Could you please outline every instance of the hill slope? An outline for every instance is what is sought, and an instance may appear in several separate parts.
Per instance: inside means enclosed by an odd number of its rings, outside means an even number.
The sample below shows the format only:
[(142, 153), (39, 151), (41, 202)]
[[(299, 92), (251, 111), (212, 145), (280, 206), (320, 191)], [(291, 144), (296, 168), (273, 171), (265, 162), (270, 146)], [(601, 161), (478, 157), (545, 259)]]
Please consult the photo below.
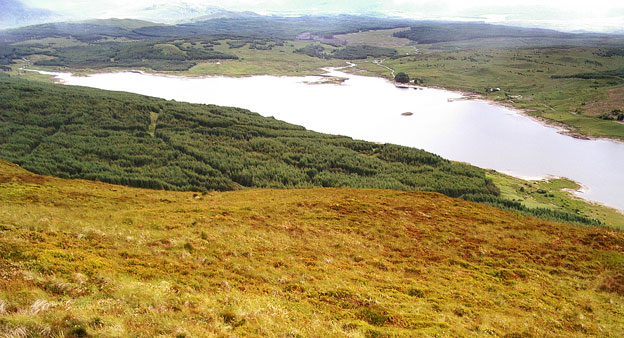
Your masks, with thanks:
[(606, 229), (577, 227), (521, 217), (486, 206), (454, 199), (436, 193), (341, 189), (284, 190), (252, 190), (203, 194), (146, 190), (88, 181), (59, 179), (31, 174), (13, 164), (0, 163), (0, 333), (42, 336), (170, 336), (436, 336), (541, 337), (623, 336), (624, 332), (624, 234)]
[(531, 38), (554, 39), (580, 39), (592, 37), (609, 37), (605, 34), (590, 34), (566, 33), (552, 30), (535, 28), (528, 28), (480, 23), (442, 22), (422, 22), (411, 25), (410, 29), (394, 33), (394, 37), (405, 38), (414, 41), (420, 44), (427, 44), (452, 41), (457, 41), (487, 38)]
[(496, 194), (495, 189), (485, 177), (484, 169), (449, 161), (430, 153), (412, 148), (358, 141), (345, 137), (312, 132), (304, 128), (236, 108), (181, 103), (131, 94), (7, 79), (0, 79), (0, 158), (16, 163), (38, 173), (70, 178), (83, 178), (140, 187), (179, 190), (230, 190), (248, 187), (271, 187), (276, 188), (342, 186), (415, 190), (432, 190), (455, 196), (467, 194)]

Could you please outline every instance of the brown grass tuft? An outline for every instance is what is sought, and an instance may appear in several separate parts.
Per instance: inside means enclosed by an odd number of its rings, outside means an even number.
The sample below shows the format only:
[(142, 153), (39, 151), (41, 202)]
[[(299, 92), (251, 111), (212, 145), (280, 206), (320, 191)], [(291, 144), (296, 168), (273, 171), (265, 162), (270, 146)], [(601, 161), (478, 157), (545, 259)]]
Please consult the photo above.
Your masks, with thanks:
[(618, 109), (624, 111), (624, 87), (619, 88), (615, 88), (606, 90), (607, 99), (591, 103), (586, 105), (583, 110), (588, 114), (597, 116), (605, 113), (609, 113), (615, 109)]
[(30, 307), (30, 313), (35, 314), (37, 314), (42, 313), (47, 311), (52, 307), (51, 303), (43, 299), (37, 299)]

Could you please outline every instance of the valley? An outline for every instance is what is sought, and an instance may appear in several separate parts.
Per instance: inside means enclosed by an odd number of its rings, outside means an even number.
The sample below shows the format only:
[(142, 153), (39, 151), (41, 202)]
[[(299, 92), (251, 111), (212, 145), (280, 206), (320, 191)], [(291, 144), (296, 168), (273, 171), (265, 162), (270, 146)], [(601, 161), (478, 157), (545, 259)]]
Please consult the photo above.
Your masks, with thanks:
[[(267, 2), (259, 14), (257, 4), (194, 2), (81, 3), (79, 9), (73, 2), (0, 0), (0, 27), (13, 27), (0, 30), (0, 338), (169, 337), (616, 337), (624, 335), (624, 204), (624, 102), (624, 34), (616, 29), (555, 28), (541, 20), (558, 11), (535, 3), (535, 21), (514, 24), (524, 13), (521, 6), (498, 4), (481, 13), (470, 3), (429, 19), (409, 11), (411, 2), (359, 3), (346, 11), (342, 3)], [(565, 20), (563, 24), (587, 24), (594, 11), (585, 11), (588, 20)], [(506, 6), (518, 16), (490, 15)], [(337, 11), (318, 12), (329, 5)], [(423, 5), (417, 11), (436, 11)]]
[[(507, 46), (501, 49), (492, 47), (502, 41), (497, 38), (469, 40), (480, 49), (468, 49), (465, 40), (415, 45), (407, 39), (392, 36), (405, 31), (405, 29), (375, 30), (336, 36), (354, 45), (375, 46), (381, 48), (396, 48), (397, 54), (391, 57), (352, 60), (357, 66), (346, 70), (355, 74), (387, 77), (391, 68), (411, 73), (421, 86), (443, 87), (471, 93), (494, 102), (513, 106), (548, 123), (556, 123), (576, 137), (598, 136), (619, 138), (624, 125), (617, 123), (617, 113), (613, 118), (597, 113), (598, 105), (590, 102), (602, 102), (606, 92), (611, 93), (617, 86), (617, 77), (591, 81), (586, 79), (556, 78), (552, 74), (578, 74), (601, 68), (611, 68), (621, 64), (617, 55), (604, 56), (615, 47), (584, 47), (589, 44), (618, 45), (618, 39), (591, 38), (583, 39), (565, 39), (566, 43), (574, 42), (578, 47), (556, 47), (562, 40), (526, 39), (506, 39)], [(286, 40), (290, 33), (280, 33), (283, 39), (254, 37), (241, 39), (203, 38), (180, 38), (157, 44), (125, 42), (106, 39), (99, 41), (63, 46), (63, 39), (46, 42), (49, 49), (40, 49), (39, 53), (28, 56), (28, 63), (19, 60), (11, 67), (13, 76), (48, 81), (53, 80), (18, 69), (25, 67), (55, 71), (71, 71), (76, 74), (93, 74), (103, 71), (116, 72), (131, 69), (188, 77), (219, 76), (237, 77), (259, 75), (299, 76), (324, 74), (324, 67), (345, 65), (343, 60), (324, 55), (345, 47), (326, 45), (318, 42)], [(86, 65), (72, 52), (85, 47), (90, 50), (102, 43), (114, 43), (130, 50), (148, 47), (161, 54), (148, 53), (159, 60), (142, 59), (146, 64), (119, 64), (117, 57), (113, 63), (98, 65), (90, 61)], [(139, 29), (151, 29), (159, 27), (141, 22), (117, 21), (93, 21), (91, 28), (100, 25), (126, 31), (128, 38)], [(192, 62), (187, 70), (178, 70), (165, 65), (174, 61), (177, 66), (186, 64), (179, 58), (196, 49), (213, 53), (218, 59)], [(518, 68), (509, 62), (528, 61), (535, 66), (530, 72), (509, 74), (508, 69)], [(555, 172), (521, 172), (505, 168), (504, 171), (531, 177), (551, 175)], [(553, 47), (522, 48), (529, 42), (536, 44), (550, 43)], [(141, 84), (127, 90), (150, 94)], [(56, 59), (44, 54), (59, 51), (67, 55)], [(323, 52), (306, 55), (312, 46), (322, 48)], [(18, 44), (25, 48), (35, 48), (37, 41)], [(50, 65), (64, 59), (64, 67)], [(415, 144), (438, 153), (435, 147)], [(345, 134), (339, 129), (324, 130), (333, 133)], [(484, 162), (471, 162), (490, 168), (494, 167)], [(221, 59), (223, 55), (236, 56), (231, 59)], [(500, 92), (490, 92), (490, 88), (501, 88)], [(463, 161), (472, 161), (464, 157), (453, 157)], [(276, 115), (267, 108), (265, 115)], [(233, 29), (245, 30), (245, 24)], [(502, 78), (506, 78), (507, 84), (499, 84)], [(237, 105), (237, 102), (223, 102), (227, 105)], [(549, 61), (551, 56), (557, 59), (556, 63)], [(114, 34), (99, 30), (98, 34)], [(550, 88), (556, 88), (557, 92), (549, 93)], [(402, 21), (387, 24), (402, 25)], [(589, 108), (583, 114), (583, 108), (586, 104)], [(534, 88), (533, 92), (527, 93), (527, 88)], [(319, 23), (312, 21), (308, 28)], [(513, 41), (518, 41), (519, 45), (513, 47)], [(442, 152), (446, 157), (455, 155)], [(274, 30), (281, 32), (278, 24)], [(247, 108), (258, 110), (253, 105)], [(187, 98), (194, 102), (201, 102), (191, 98)], [(579, 54), (585, 58), (582, 63)]]

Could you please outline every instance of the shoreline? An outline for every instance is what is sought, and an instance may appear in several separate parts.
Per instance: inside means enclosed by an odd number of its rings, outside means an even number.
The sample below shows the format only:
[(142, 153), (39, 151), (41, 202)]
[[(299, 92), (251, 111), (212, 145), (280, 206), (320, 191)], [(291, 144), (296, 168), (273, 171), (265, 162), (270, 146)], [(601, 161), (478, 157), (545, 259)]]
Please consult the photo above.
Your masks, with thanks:
[[(593, 136), (573, 131), (574, 127), (559, 121), (537, 116), (530, 114), (528, 110), (517, 107), (509, 102), (501, 102), (485, 97), (481, 93), (471, 92), (437, 86), (426, 86), (420, 85), (400, 84), (406, 88), (414, 88), (418, 89), (423, 88), (437, 89), (460, 94), (464, 100), (478, 100), (493, 105), (504, 107), (540, 123), (542, 125), (556, 129), (558, 133), (581, 140), (596, 140), (611, 141), (624, 144), (624, 139), (606, 136)], [(396, 82), (384, 76), (359, 68), (360, 74), (350, 73), (348, 74), (382, 78), (396, 86)], [(381, 64), (384, 60), (378, 62), (373, 61), (373, 64), (390, 70), (394, 73), (394, 69)], [(618, 123), (624, 124), (623, 121)]]
[(494, 169), (488, 168), (484, 168), (484, 169), (493, 171), (501, 174), (506, 175), (520, 179), (529, 182), (547, 181), (560, 179), (564, 179), (572, 182), (578, 186), (576, 189), (572, 188), (565, 188), (558, 190), (567, 193), (570, 198), (577, 199), (589, 204), (592, 204), (614, 210), (623, 215), (624, 215), (624, 209), (609, 205), (605, 203), (598, 201), (588, 199), (579, 194), (584, 194), (590, 191), (592, 189), (590, 187), (580, 182), (570, 179), (566, 177), (551, 175), (537, 176), (529, 176), (519, 175), (509, 171), (498, 171)]
[(618, 138), (614, 138), (603, 136), (592, 136), (576, 132), (572, 130), (573, 127), (561, 122), (542, 117), (537, 116), (530, 114), (528, 110), (519, 108), (508, 102), (500, 102), (487, 98), (480, 94), (476, 93), (467, 94), (465, 100), (471, 100), (478, 101), (505, 108), (546, 126), (555, 129), (560, 134), (577, 139), (591, 141), (609, 141), (624, 144), (624, 140)]
[[(365, 76), (383, 79), (398, 88), (411, 89), (434, 89), (449, 92), (460, 95), (462, 97), (451, 100), (470, 100), (483, 102), (488, 104), (505, 108), (548, 127), (555, 129), (559, 134), (582, 140), (595, 141), (609, 141), (624, 144), (624, 140), (615, 137), (599, 136), (593, 136), (580, 133), (573, 131), (573, 127), (561, 122), (546, 118), (533, 115), (528, 110), (516, 107), (511, 102), (502, 102), (487, 98), (479, 93), (462, 91), (438, 86), (428, 86), (404, 84), (398, 85), (393, 81), (385, 77), (381, 76), (366, 74), (355, 74), (351, 72), (344, 73), (356, 76)], [(55, 74), (67, 74), (78, 77), (86, 77), (94, 75), (121, 73), (131, 73), (172, 78), (202, 79), (209, 78), (241, 78), (258, 76), (281, 77), (292, 77), (303, 78), (307, 77), (336, 78), (336, 76), (328, 75), (332, 71), (342, 71), (343, 69), (356, 68), (357, 64), (347, 61), (347, 65), (339, 67), (326, 67), (319, 69), (324, 73), (316, 74), (294, 75), (285, 75), (263, 74), (234, 76), (220, 75), (208, 75), (172, 74), (136, 69), (109, 69), (108, 71), (96, 72), (87, 72), (84, 75), (79, 72), (74, 72), (69, 69), (66, 71), (57, 71), (29, 69), (24, 66), (18, 70), (37, 72), (44, 75), (51, 75), (56, 83), (64, 84), (64, 80)], [(334, 81), (304, 82), (310, 84), (343, 84), (346, 79), (336, 83)]]
[[(553, 128), (560, 134), (581, 140), (608, 141), (624, 144), (624, 140), (615, 137), (601, 136), (592, 136), (573, 131), (574, 127), (561, 122), (546, 118), (533, 115), (526, 109), (519, 108), (508, 102), (502, 102), (484, 97), (481, 93), (470, 92), (437, 86), (430, 86), (403, 84), (399, 86), (392, 80), (382, 76), (376, 75), (364, 70), (356, 68), (361, 71), (359, 75), (352, 72), (344, 72), (347, 74), (358, 76), (365, 76), (378, 78), (386, 80), (397, 88), (414, 89), (434, 89), (441, 90), (461, 95), (463, 97), (452, 100), (470, 100), (479, 101), (511, 110), (518, 114), (533, 120), (547, 127)], [(120, 73), (133, 73), (174, 78), (202, 79), (207, 78), (242, 78), (258, 76), (283, 77), (319, 77), (323, 78), (335, 76), (326, 75), (333, 70), (338, 71), (345, 69), (354, 68), (358, 65), (346, 60), (347, 66), (319, 68), (322, 72), (317, 74), (287, 75), (264, 74), (242, 75), (237, 76), (227, 75), (197, 75), (181, 73), (182, 74), (174, 73), (173, 74), (137, 69), (125, 69), (121, 68), (109, 69), (104, 71), (82, 70), (75, 70), (67, 69), (64, 71), (57, 71), (28, 69), (26, 65), (19, 70), (38, 72), (45, 75), (53, 75), (54, 82), (64, 84), (63, 80), (54, 75), (55, 73), (68, 74), (79, 77), (83, 76), (87, 77), (93, 75)], [(324, 84), (323, 82), (309, 84)], [(84, 71), (84, 75), (80, 73)], [(333, 84), (330, 80), (329, 84)]]
[(327, 67), (319, 68), (317, 72), (309, 72), (298, 74), (284, 75), (261, 73), (263, 74), (241, 74), (237, 75), (209, 74), (193, 74), (186, 71), (173, 71), (167, 72), (157, 71), (147, 68), (120, 68), (114, 67), (98, 69), (76, 69), (65, 67), (62, 69), (28, 69), (32, 65), (28, 64), (19, 68), (19, 70), (41, 72), (70, 74), (76, 77), (87, 77), (93, 75), (120, 73), (134, 73), (148, 75), (154, 75), (166, 77), (178, 77), (194, 79), (199, 78), (214, 78), (218, 77), (233, 78), (242, 78), (258, 76), (287, 77), (323, 76), (326, 73), (325, 68), (340, 68), (347, 67), (349, 66), (331, 67)]
[[(100, 72), (90, 72), (85, 74), (73, 72), (67, 68), (67, 71), (54, 71), (38, 69), (29, 69), (23, 67), (19, 70), (31, 72), (36, 72), (43, 75), (48, 75), (52, 77), (54, 83), (65, 84), (65, 81), (59, 76), (62, 74), (67, 74), (73, 77), (88, 77), (97, 75), (120, 74), (125, 73), (168, 78), (186, 79), (191, 80), (200, 79), (228, 78), (237, 79), (244, 78), (255, 77), (296, 78), (304, 79), (308, 77), (315, 77), (321, 79), (330, 79), (335, 77), (327, 74), (327, 72), (319, 74), (296, 75), (277, 75), (267, 74), (245, 75), (237, 76), (215, 75), (198, 75), (198, 76), (179, 74), (172, 74), (133, 69), (118, 69)], [(308, 84), (325, 84), (325, 82), (312, 83), (312, 82)], [(328, 84), (332, 83), (330, 80)]]

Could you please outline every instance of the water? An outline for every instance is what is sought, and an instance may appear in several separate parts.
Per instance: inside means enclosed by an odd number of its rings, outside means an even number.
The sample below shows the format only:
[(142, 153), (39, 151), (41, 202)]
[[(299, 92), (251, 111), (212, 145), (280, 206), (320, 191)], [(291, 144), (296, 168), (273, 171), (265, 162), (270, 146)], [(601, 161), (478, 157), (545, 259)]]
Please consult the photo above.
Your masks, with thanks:
[[(54, 73), (66, 84), (137, 93), (180, 101), (242, 107), (266, 116), (270, 116), (320, 132), (345, 135), (358, 139), (376, 142), (386, 142), (424, 149), (452, 160), (467, 162), (483, 168), (489, 168), (523, 178), (566, 177), (584, 186), (577, 196), (624, 210), (624, 144), (606, 140), (582, 140), (559, 134), (555, 128), (549, 127), (508, 108), (474, 100), (455, 100), (462, 96), (458, 93), (435, 89), (401, 89), (383, 79), (351, 75), (332, 69), (328, 74), (348, 78), (341, 84), (319, 84), (323, 77), (288, 77), (258, 76), (242, 78), (211, 77), (191, 78), (143, 74), (131, 72), (100, 74), (84, 77), (78, 77), (63, 73)], [(406, 112), (412, 112), (413, 116), (402, 116)]]

